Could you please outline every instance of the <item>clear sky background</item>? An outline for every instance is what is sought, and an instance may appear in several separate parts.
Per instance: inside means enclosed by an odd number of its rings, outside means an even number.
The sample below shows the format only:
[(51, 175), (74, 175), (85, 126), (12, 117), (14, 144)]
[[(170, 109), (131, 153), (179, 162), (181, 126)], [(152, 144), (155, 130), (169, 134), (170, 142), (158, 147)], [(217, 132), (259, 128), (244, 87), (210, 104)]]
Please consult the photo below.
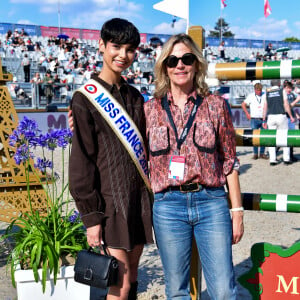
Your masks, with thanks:
[[(41, 25), (46, 26), (58, 26), (58, 3), (60, 3), (61, 19), (61, 27), (67, 27), (93, 29), (100, 29), (103, 23), (108, 19), (115, 17), (127, 18), (137, 26), (141, 33), (151, 33), (172, 34), (185, 31), (186, 25), (185, 20), (177, 18), (174, 28), (171, 27), (173, 16), (167, 14), (153, 9), (153, 4), (160, 2), (159, 0), (0, 0), (0, 22)], [(227, 23), (230, 25), (230, 30), (234, 33), (236, 38), (262, 39), (279, 40), (292, 36), (300, 38), (300, 0), (287, 0), (283, 1), (275, 0), (269, 0), (270, 5), (273, 13), (267, 18), (264, 17), (264, 0), (226, 0), (227, 7), (222, 10), (222, 15)], [(220, 0), (190, 0), (190, 25), (200, 25), (204, 27), (207, 33), (214, 27), (217, 20), (221, 16)]]

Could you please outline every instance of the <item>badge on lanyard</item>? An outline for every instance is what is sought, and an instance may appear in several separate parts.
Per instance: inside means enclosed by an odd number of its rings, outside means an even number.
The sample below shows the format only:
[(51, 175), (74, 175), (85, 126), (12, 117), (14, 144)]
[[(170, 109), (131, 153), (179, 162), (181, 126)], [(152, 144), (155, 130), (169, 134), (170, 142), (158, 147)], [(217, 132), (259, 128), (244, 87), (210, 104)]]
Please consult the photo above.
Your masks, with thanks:
[(171, 156), (169, 166), (169, 171), (168, 178), (171, 179), (183, 180), (184, 178), (185, 156), (177, 156), (173, 155), (175, 156)]

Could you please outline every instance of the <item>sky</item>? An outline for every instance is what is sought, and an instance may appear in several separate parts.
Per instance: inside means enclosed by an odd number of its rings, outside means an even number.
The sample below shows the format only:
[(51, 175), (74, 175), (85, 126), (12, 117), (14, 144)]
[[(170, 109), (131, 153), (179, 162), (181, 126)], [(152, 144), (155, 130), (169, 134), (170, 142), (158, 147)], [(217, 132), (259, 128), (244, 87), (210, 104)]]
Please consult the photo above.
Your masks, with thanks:
[[(135, 24), (141, 33), (175, 34), (186, 30), (186, 20), (178, 18), (173, 29), (171, 25), (173, 16), (154, 9), (153, 5), (161, 0), (0, 0), (0, 23), (13, 23), (49, 26), (58, 26), (59, 22), (58, 13), (58, 7), (60, 7), (60, 21), (61, 27), (66, 27), (92, 29), (100, 29), (103, 23), (110, 18), (119, 17), (127, 19)], [(220, 0), (189, 0), (189, 26), (198, 25), (203, 27), (207, 34), (213, 29), (218, 19), (221, 15), (229, 25), (236, 38), (280, 40), (292, 36), (300, 38), (300, 0), (294, 0), (269, 0), (272, 11), (271, 15), (266, 18), (264, 16), (264, 0), (226, 0), (227, 7), (221, 10), (220, 5)]]

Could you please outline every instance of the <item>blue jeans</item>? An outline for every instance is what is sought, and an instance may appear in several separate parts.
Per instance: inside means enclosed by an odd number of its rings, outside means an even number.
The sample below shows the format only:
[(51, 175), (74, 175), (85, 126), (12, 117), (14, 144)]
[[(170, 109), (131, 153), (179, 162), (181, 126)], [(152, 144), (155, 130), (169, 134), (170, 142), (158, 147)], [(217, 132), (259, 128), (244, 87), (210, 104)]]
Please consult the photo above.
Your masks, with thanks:
[(232, 225), (226, 195), (223, 187), (218, 188), (207, 188), (197, 192), (183, 193), (179, 191), (170, 191), (162, 193), (156, 193), (154, 198), (153, 217), (154, 230), (157, 244), (160, 254), (164, 272), (167, 299), (191, 299), (189, 283), (190, 277), (190, 265), (193, 235), (196, 242), (207, 286), (207, 290), (209, 295), (212, 300), (229, 300), (236, 299), (236, 287), (234, 279), (234, 275), (232, 259)]
[(296, 129), (296, 125), (294, 121), (294, 123), (292, 123), (290, 118), (288, 118), (288, 129), (293, 130), (291, 129)]
[[(262, 128), (263, 121), (259, 119), (252, 119), (251, 117), (251, 128), (254, 129), (263, 129), (263, 126)], [(266, 147), (261, 146), (260, 149), (260, 155), (264, 154), (265, 148)], [(258, 155), (258, 147), (253, 147), (253, 150), (254, 154)]]

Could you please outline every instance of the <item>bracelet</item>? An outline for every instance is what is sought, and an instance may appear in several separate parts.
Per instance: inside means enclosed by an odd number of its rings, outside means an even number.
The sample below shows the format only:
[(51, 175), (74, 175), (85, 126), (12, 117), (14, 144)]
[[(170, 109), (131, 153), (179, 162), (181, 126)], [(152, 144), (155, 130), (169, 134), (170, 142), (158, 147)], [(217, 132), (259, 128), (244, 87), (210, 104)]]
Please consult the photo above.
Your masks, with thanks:
[(263, 119), (262, 123), (266, 123), (268, 121), (264, 120)]
[(231, 208), (231, 211), (234, 212), (240, 211), (244, 211), (244, 207), (237, 207), (235, 208)]

